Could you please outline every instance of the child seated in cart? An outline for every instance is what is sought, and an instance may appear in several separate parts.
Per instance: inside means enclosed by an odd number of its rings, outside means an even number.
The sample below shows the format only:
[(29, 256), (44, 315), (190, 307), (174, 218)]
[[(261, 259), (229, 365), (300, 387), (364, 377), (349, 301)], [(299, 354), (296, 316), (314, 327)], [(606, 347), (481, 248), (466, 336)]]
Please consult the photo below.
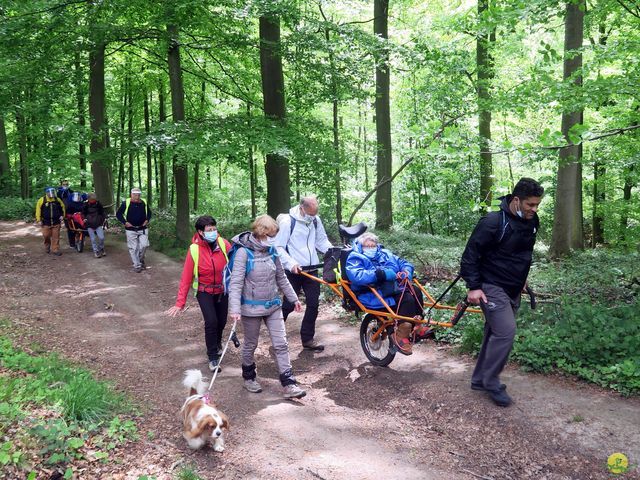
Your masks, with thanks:
[[(391, 251), (381, 247), (379, 239), (375, 234), (366, 232), (355, 240), (352, 251), (348, 256), (346, 264), (346, 272), (353, 291), (357, 296), (359, 301), (367, 308), (376, 310), (387, 311), (385, 306), (369, 287), (374, 288), (387, 305), (398, 315), (406, 317), (422, 318), (423, 312), (423, 298), (420, 289), (411, 287), (411, 283), (414, 273), (414, 266), (406, 260), (394, 255)], [(412, 346), (411, 337), (413, 326), (411, 322), (399, 320), (397, 328), (391, 338), (400, 353), (407, 355), (412, 355)], [(418, 331), (414, 333), (419, 336), (427, 332)], [(420, 331), (427, 327), (418, 327)]]

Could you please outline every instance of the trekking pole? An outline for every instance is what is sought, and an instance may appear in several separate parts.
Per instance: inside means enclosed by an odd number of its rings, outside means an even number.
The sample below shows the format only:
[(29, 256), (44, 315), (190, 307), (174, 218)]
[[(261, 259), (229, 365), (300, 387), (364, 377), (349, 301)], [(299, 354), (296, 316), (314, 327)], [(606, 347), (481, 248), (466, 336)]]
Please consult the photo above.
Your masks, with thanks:
[[(233, 342), (235, 347), (237, 348), (241, 345), (237, 337), (236, 332), (237, 320), (235, 320), (232, 326), (230, 334), (228, 339), (225, 345), (221, 355), (218, 361), (219, 366), (220, 365), (228, 348), (230, 342)], [(210, 391), (216, 378), (220, 368), (216, 368), (212, 377), (208, 390)]]

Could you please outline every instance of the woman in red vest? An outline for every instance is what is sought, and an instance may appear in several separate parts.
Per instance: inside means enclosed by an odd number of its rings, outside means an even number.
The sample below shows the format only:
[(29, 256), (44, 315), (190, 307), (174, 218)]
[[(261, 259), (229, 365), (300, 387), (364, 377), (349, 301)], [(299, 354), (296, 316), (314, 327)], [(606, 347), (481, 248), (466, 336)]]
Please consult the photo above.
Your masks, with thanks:
[(220, 370), (219, 359), (222, 352), (221, 344), (223, 331), (227, 320), (228, 298), (224, 290), (223, 273), (228, 260), (227, 254), (230, 250), (231, 246), (229, 242), (218, 234), (216, 220), (210, 216), (201, 216), (196, 221), (195, 226), (196, 232), (192, 239), (192, 245), (187, 253), (181, 277), (176, 303), (166, 313), (170, 316), (174, 317), (184, 310), (188, 293), (192, 286), (204, 318), (205, 338), (210, 371)]

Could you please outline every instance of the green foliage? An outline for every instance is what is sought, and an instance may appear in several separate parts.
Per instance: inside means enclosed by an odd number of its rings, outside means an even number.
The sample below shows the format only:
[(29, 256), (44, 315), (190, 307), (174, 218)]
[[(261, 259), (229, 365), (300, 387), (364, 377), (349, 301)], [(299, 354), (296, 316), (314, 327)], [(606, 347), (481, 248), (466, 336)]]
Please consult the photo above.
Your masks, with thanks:
[(197, 473), (195, 467), (191, 466), (182, 466), (175, 476), (175, 480), (203, 480)]
[(30, 221), (35, 218), (35, 206), (38, 199), (22, 199), (15, 197), (0, 197), (0, 220), (21, 220)]
[(595, 304), (587, 297), (563, 298), (558, 311), (561, 319), (549, 324), (537, 322), (531, 315), (524, 318), (518, 333), (518, 340), (514, 346), (513, 357), (526, 369), (547, 373), (556, 369), (560, 370), (627, 395), (640, 393), (640, 324), (637, 320), (637, 311), (640, 306), (640, 301), (629, 304), (606, 306)]
[[(118, 414), (132, 412), (132, 405), (124, 396), (114, 391), (107, 383), (96, 381), (86, 370), (75, 367), (55, 355), (33, 355), (14, 347), (7, 338), (0, 337), (0, 365), (10, 373), (0, 377), (0, 433), (12, 428), (12, 439), (31, 438), (24, 440), (6, 442), (0, 446), (0, 465), (11, 464), (21, 468), (25, 452), (23, 445), (39, 445), (38, 456), (41, 462), (51, 465), (68, 465), (77, 460), (87, 458), (87, 446), (91, 444), (91, 458), (105, 462), (109, 456), (108, 451), (138, 437), (136, 424), (130, 419), (123, 420)], [(72, 470), (69, 466), (65, 472), (65, 478), (71, 478)], [(40, 412), (36, 416), (31, 412), (36, 409)], [(45, 417), (42, 411), (50, 412)]]

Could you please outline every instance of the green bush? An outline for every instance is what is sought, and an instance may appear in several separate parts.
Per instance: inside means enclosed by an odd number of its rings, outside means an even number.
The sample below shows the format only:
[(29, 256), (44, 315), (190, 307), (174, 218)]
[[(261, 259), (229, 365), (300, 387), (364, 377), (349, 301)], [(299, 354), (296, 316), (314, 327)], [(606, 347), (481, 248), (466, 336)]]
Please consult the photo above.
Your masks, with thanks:
[(22, 199), (18, 197), (5, 197), (0, 199), (0, 220), (17, 220), (32, 221), (35, 217), (35, 206), (38, 199)]
[(531, 323), (531, 317), (524, 316), (513, 351), (513, 356), (525, 369), (547, 373), (556, 369), (578, 376), (578, 377), (615, 390), (627, 395), (640, 393), (640, 324), (636, 316), (640, 303), (615, 305), (605, 307), (601, 304), (593, 303), (586, 297), (569, 297), (563, 299), (559, 307), (559, 319), (551, 323)]

